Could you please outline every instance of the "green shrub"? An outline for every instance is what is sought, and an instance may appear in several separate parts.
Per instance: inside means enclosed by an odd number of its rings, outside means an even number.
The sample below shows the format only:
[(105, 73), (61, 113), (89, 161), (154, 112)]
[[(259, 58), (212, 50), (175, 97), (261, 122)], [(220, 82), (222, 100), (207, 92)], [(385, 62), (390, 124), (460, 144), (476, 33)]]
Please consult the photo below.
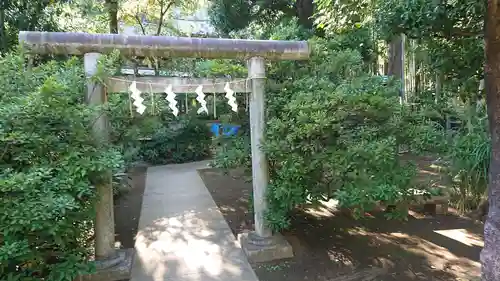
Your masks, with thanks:
[[(316, 203), (320, 200), (333, 198), (338, 200), (341, 206), (352, 207), (360, 213), (373, 207), (378, 200), (393, 204), (411, 199), (411, 185), (416, 173), (416, 166), (410, 162), (402, 163), (398, 156), (399, 145), (405, 144), (418, 151), (426, 151), (428, 141), (439, 144), (442, 135), (424, 115), (399, 105), (399, 89), (394, 81), (385, 82), (381, 77), (367, 75), (367, 55), (363, 56), (356, 50), (348, 49), (350, 37), (345, 34), (334, 38), (311, 40), (312, 54), (309, 62), (286, 62), (273, 64), (268, 73), (270, 82), (267, 91), (267, 124), (266, 137), (263, 147), (270, 161), (270, 182), (267, 197), (269, 208), (267, 220), (275, 231), (288, 227), (290, 222), (288, 217), (290, 210), (304, 203)], [(243, 138), (239, 140), (234, 140), (232, 145), (220, 151), (215, 162), (216, 166), (227, 168), (250, 165), (249, 144)]]
[(475, 124), (473, 131), (463, 130), (454, 135), (450, 143), (448, 154), (448, 158), (450, 162), (450, 167), (449, 172), (453, 179), (455, 190), (453, 200), (459, 210), (463, 212), (475, 209), (486, 194), (488, 179), (489, 166), (491, 157), (491, 143), (486, 120), (483, 119)]
[(109, 96), (108, 112), (111, 122), (111, 139), (125, 157), (126, 162), (145, 161), (151, 164), (156, 165), (175, 163), (183, 163), (202, 160), (209, 156), (212, 143), (212, 138), (207, 121), (203, 120), (205, 116), (198, 115), (194, 112), (176, 118), (171, 113), (166, 100), (156, 93), (154, 100), (149, 93), (142, 93), (148, 110), (142, 115), (136, 113), (131, 106), (128, 94), (114, 93)]
[(310, 83), (309, 79), (297, 82), (297, 91), (282, 111), (282, 117), (269, 120), (265, 148), (270, 160), (272, 179), (267, 196), (270, 204), (269, 221), (278, 229), (288, 226), (287, 213), (296, 206), (308, 202), (334, 198), (339, 200), (341, 206), (352, 207), (361, 211), (373, 208), (378, 201), (396, 203), (405, 200), (410, 196), (408, 189), (415, 173), (415, 168), (411, 163), (403, 164), (398, 160), (399, 132), (404, 113), (398, 102), (396, 87), (385, 86), (377, 77), (362, 77), (345, 80), (337, 85), (326, 79), (315, 82), (315, 86), (309, 89), (299, 83)]
[(220, 145), (217, 147), (214, 159), (212, 165), (219, 168), (228, 170), (233, 168), (240, 167), (247, 168), (247, 172), (251, 172), (251, 145), (250, 138), (246, 135), (237, 135), (237, 136), (221, 138)]
[(172, 122), (163, 126), (152, 135), (151, 140), (145, 141), (141, 147), (140, 153), (145, 161), (155, 165), (158, 164), (183, 163), (204, 160), (210, 155), (210, 150), (212, 142), (212, 137), (207, 123), (190, 116), (185, 116), (180, 118), (178, 122)]
[(85, 81), (82, 65), (75, 58), (63, 64), (53, 62), (35, 68), (30, 72), (25, 72), (22, 56), (8, 55), (0, 60), (0, 153), (0, 280), (73, 280), (79, 274), (93, 269), (86, 261), (91, 252), (89, 236), (94, 216), (93, 205), (96, 199), (94, 185), (99, 183), (101, 173), (107, 169), (116, 170), (123, 164), (120, 152), (110, 147), (97, 147), (91, 133), (91, 124), (98, 114), (95, 108), (84, 105)]

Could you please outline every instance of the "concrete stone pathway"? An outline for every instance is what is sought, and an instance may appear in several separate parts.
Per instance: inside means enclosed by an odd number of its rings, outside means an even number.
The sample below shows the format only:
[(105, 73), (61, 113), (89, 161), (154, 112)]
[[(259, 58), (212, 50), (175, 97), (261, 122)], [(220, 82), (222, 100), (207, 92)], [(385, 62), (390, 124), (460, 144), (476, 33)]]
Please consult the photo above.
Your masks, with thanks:
[(131, 275), (131, 281), (215, 281), (219, 280), (230, 281), (259, 281), (230, 229), (198, 174), (196, 169), (207, 168), (207, 162), (198, 162), (186, 164), (152, 167), (148, 169), (138, 233), (135, 244), (136, 254)]

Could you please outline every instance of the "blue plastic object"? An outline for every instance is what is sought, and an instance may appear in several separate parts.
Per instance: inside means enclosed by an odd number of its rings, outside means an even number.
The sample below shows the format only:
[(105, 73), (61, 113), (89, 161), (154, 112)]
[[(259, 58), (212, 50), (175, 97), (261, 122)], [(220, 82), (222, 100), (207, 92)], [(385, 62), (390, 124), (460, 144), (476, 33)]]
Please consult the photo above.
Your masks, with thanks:
[(222, 129), (222, 135), (227, 136), (235, 136), (238, 132), (238, 131), (241, 126), (239, 125), (224, 124), (216, 123), (212, 123), (211, 127), (211, 131), (214, 135), (215, 137), (219, 137), (220, 135), (221, 127)]
[(214, 136), (218, 137), (219, 135), (220, 125), (222, 124), (216, 123), (212, 123), (211, 127), (211, 131), (214, 135)]
[(239, 125), (232, 125), (226, 124), (228, 125), (223, 125), (223, 135), (226, 136), (235, 136), (237, 133), (240, 127)]

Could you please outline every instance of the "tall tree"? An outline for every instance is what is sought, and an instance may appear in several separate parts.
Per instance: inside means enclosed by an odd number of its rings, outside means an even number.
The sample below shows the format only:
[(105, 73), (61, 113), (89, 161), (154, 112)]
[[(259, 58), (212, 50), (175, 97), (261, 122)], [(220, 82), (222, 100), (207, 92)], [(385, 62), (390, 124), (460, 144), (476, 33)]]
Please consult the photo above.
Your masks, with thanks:
[(58, 17), (61, 13), (60, 4), (62, 1), (37, 0), (25, 1), (8, 1), (4, 0), (0, 2), (0, 52), (9, 50), (17, 44), (18, 32), (22, 30), (31, 31), (37, 30), (44, 31), (54, 31), (58, 30)]
[(241, 30), (249, 26), (252, 22), (267, 23), (279, 20), (284, 17), (290, 18), (297, 17), (301, 26), (308, 29), (312, 28), (314, 22), (313, 17), (315, 9), (315, 4), (314, 0), (295, 0), (293, 1), (283, 0), (210, 0), (211, 5), (210, 10), (211, 19), (212, 23), (219, 32), (224, 33), (228, 33)]
[(110, 33), (117, 34), (119, 29), (118, 22), (118, 11), (119, 7), (118, 4), (118, 0), (105, 0), (106, 7), (108, 12)]
[(387, 75), (392, 76), (400, 80), (401, 80), (400, 97), (402, 102), (406, 101), (405, 100), (405, 63), (404, 58), (405, 50), (404, 46), (405, 46), (404, 34), (396, 35), (388, 45), (388, 68)]
[(491, 138), (491, 157), (488, 188), (489, 192), (489, 209), (484, 229), (484, 247), (481, 253), (482, 273), (481, 281), (496, 281), (500, 280), (500, 181), (500, 2), (497, 0), (488, 0), (488, 2), (485, 19), (485, 53), (486, 57), (485, 78), (486, 93), (489, 123)]
[(0, 53), (4, 52), (8, 49), (7, 48), (8, 39), (6, 35), (6, 31), (5, 12), (7, 8), (7, 4), (6, 1), (2, 1), (1, 3), (0, 1)]

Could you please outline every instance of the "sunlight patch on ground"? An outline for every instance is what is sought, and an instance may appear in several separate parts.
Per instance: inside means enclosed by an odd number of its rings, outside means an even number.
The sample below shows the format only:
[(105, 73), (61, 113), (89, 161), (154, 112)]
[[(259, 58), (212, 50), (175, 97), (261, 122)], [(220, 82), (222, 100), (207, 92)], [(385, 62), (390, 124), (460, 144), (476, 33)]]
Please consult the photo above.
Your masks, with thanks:
[[(433, 269), (446, 271), (451, 273), (458, 277), (478, 276), (480, 273), (480, 263), (464, 257), (457, 256), (445, 248), (420, 237), (408, 235), (407, 233), (398, 232), (388, 233), (380, 233), (367, 231), (367, 230), (360, 227), (348, 229), (348, 234), (353, 235), (368, 236), (374, 239), (380, 243), (396, 245), (404, 249), (407, 253), (425, 257)], [(471, 241), (471, 235), (462, 234), (458, 237), (468, 237)]]
[(229, 206), (220, 206), (219, 209), (223, 212), (234, 212), (237, 210), (233, 207)]
[(484, 243), (481, 238), (477, 235), (473, 233), (471, 233), (465, 229), (450, 229), (446, 230), (435, 230), (434, 232), (441, 235), (454, 240), (471, 247), (473, 246), (484, 247)]
[(303, 211), (313, 216), (318, 218), (327, 217), (332, 217), (335, 215), (334, 212), (336, 209), (337, 204), (338, 206), (338, 202), (339, 201), (331, 199), (333, 200), (325, 201), (319, 201), (317, 205), (315, 205), (309, 204), (304, 206)]
[(431, 265), (436, 269), (446, 271), (452, 273), (458, 277), (469, 276), (476, 276), (480, 274), (480, 263), (464, 257), (459, 257), (455, 255), (447, 249), (422, 238), (409, 235), (405, 233), (395, 232), (396, 233), (384, 234), (378, 234), (378, 237), (385, 239), (387, 243), (397, 244), (408, 252), (423, 256), (425, 256)]
[(164, 280), (165, 276), (171, 274), (175, 271), (175, 275), (192, 275), (197, 272), (203, 272), (208, 275), (216, 277), (224, 273), (230, 273), (234, 275), (241, 274), (241, 270), (235, 265), (231, 264), (224, 260), (225, 249), (216, 243), (216, 235), (220, 235), (193, 214), (184, 214), (177, 218), (159, 219), (155, 221), (154, 226), (138, 233), (135, 247), (137, 252), (137, 256), (146, 272), (156, 280)]
[(435, 176), (440, 176), (440, 174), (432, 171), (421, 169), (420, 168), (419, 173), (424, 174)]
[(334, 250), (328, 250), (327, 253), (331, 261), (333, 261), (337, 263), (340, 262), (345, 266), (353, 266), (353, 262), (352, 262), (351, 258), (350, 258), (341, 252)]

